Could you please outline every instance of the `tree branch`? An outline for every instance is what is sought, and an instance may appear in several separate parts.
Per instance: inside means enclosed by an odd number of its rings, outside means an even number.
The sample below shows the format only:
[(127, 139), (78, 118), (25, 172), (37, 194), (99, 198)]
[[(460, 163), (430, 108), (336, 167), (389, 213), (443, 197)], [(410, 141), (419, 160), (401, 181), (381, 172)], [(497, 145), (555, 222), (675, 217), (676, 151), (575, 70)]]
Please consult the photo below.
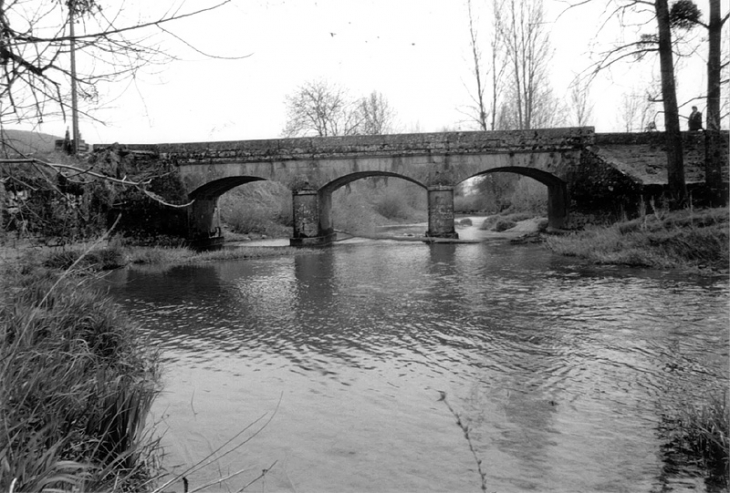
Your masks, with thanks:
[[(0, 165), (7, 164), (30, 164), (34, 166), (43, 166), (54, 170), (66, 178), (70, 178), (63, 174), (61, 170), (69, 170), (75, 172), (73, 176), (86, 175), (101, 180), (106, 181), (127, 187), (133, 187), (140, 191), (155, 201), (165, 206), (176, 208), (184, 208), (192, 205), (194, 201), (183, 204), (174, 204), (166, 202), (163, 198), (145, 188), (153, 180), (135, 181), (127, 180), (126, 177), (119, 179), (86, 169), (71, 165), (55, 163), (51, 163), (35, 159), (21, 158), (14, 159), (0, 159)], [(60, 190), (56, 190), (60, 193)]]

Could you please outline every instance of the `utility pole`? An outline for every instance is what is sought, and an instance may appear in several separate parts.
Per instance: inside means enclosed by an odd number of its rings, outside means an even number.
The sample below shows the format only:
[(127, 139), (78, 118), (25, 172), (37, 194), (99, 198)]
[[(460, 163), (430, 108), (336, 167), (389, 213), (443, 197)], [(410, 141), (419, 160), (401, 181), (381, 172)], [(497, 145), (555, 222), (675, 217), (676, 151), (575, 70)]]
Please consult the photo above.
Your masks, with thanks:
[(68, 0), (70, 32), (70, 50), (71, 72), (72, 113), (72, 129), (73, 133), (71, 147), (71, 154), (74, 155), (77, 153), (80, 140), (78, 113), (76, 78), (75, 41), (74, 15), (75, 13), (75, 0)]

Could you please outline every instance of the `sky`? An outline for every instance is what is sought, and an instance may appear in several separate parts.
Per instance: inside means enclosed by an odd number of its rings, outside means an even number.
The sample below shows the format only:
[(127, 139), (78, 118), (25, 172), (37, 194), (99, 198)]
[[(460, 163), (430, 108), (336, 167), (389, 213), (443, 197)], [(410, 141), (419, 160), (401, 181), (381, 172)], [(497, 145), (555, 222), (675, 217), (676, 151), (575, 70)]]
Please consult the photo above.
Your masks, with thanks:
[[(472, 81), (466, 0), (234, 0), (218, 9), (166, 26), (185, 43), (167, 35), (154, 38), (165, 51), (179, 59), (161, 66), (144, 67), (134, 79), (100, 87), (102, 108), (88, 108), (95, 119), (83, 117), (79, 125), (83, 138), (90, 143), (165, 143), (279, 138), (286, 123), (286, 98), (306, 81), (323, 80), (345, 89), (354, 98), (376, 91), (382, 93), (396, 114), (396, 132), (432, 132), (445, 130), (477, 130), (467, 115)], [(613, 22), (599, 30), (605, 0), (592, 0), (588, 5), (565, 12), (565, 1), (544, 0), (553, 51), (550, 82), (555, 94), (567, 100), (571, 81), (590, 67), (590, 55), (636, 35), (636, 28), (619, 29)], [(598, 132), (620, 131), (620, 95), (643, 89), (650, 80), (658, 80), (658, 63), (651, 60), (619, 66), (596, 79), (591, 88), (592, 124)], [(211, 0), (128, 0), (124, 3), (129, 22), (161, 15), (155, 8), (179, 7), (183, 13), (216, 3)], [(679, 79), (680, 103), (705, 90), (704, 61), (700, 53), (691, 60), (682, 60)], [(62, 136), (70, 122), (48, 119), (34, 130)], [(479, 33), (487, 43), (489, 20), (485, 15), (478, 25)], [(701, 10), (707, 13), (707, 0), (697, 0)], [(490, 0), (472, 0), (478, 16), (480, 4)], [(723, 0), (723, 13), (728, 10), (728, 0)], [(689, 115), (689, 105), (679, 110)], [(216, 55), (207, 58), (198, 52)]]

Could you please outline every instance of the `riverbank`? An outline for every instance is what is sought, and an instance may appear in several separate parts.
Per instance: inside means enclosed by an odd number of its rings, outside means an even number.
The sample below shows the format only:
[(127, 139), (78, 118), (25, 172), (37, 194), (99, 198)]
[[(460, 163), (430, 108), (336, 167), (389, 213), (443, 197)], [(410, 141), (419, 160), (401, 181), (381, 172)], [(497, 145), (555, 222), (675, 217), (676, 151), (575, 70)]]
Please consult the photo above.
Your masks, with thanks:
[(278, 247), (251, 246), (199, 252), (185, 247), (148, 247), (123, 246), (113, 240), (98, 243), (80, 243), (56, 248), (23, 246), (0, 248), (0, 264), (26, 263), (51, 269), (64, 270), (73, 267), (76, 274), (115, 269), (128, 266), (173, 265), (204, 263), (213, 261), (236, 260), (318, 253), (319, 250), (296, 248), (284, 246)]
[(546, 238), (546, 246), (556, 254), (581, 258), (597, 264), (623, 265), (637, 267), (684, 269), (727, 273), (729, 266), (729, 239), (730, 219), (727, 208), (717, 208), (700, 210), (688, 209), (679, 211), (658, 213), (604, 227), (589, 227), (582, 231), (564, 235), (551, 235)]

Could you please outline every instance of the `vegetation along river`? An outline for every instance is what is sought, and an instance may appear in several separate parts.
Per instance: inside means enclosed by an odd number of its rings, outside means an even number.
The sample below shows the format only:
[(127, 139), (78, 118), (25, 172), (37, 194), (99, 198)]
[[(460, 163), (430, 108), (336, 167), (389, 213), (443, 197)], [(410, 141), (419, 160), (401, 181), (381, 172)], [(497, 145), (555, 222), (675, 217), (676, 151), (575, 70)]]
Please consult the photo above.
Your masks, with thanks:
[(477, 492), (483, 487), (476, 460), (480, 460), (487, 491), (508, 492), (533, 491), (704, 491), (706, 486), (690, 465), (678, 467), (664, 459), (662, 431), (668, 415), (680, 402), (698, 400), (728, 379), (728, 277), (706, 277), (651, 270), (590, 266), (554, 255), (539, 246), (512, 246), (502, 241), (473, 244), (433, 244), (373, 241), (338, 245), (321, 253), (150, 270), (128, 269), (112, 273), (105, 281), (112, 295), (146, 327), (153, 343), (162, 347), (165, 387), (154, 408), (170, 468), (182, 471), (234, 437), (218, 455), (241, 445), (198, 471), (185, 473), (191, 488), (244, 469), (219, 488), (234, 491), (271, 469), (246, 491), (287, 492)]

